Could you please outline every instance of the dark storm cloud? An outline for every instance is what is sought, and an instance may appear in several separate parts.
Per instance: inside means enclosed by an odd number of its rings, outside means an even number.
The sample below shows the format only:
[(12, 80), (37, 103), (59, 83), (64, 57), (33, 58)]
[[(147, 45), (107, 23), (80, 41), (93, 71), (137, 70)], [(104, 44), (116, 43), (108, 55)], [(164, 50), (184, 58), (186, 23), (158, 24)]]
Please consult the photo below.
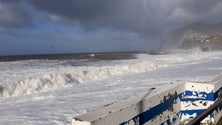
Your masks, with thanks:
[(31, 24), (32, 19), (29, 13), (25, 10), (23, 5), (22, 4), (22, 0), (1, 0), (0, 3), (0, 28), (19, 28), (28, 27), (32, 26), (32, 22)]
[(42, 12), (47, 13), (49, 17), (53, 20), (61, 21), (76, 25), (81, 25), (85, 27), (90, 29), (94, 27), (104, 27), (115, 28), (131, 32), (137, 32), (145, 35), (150, 34), (152, 35), (160, 33), (168, 26), (173, 26), (171, 25), (178, 24), (183, 25), (189, 23), (193, 23), (198, 21), (202, 21), (211, 22), (221, 21), (222, 17), (220, 13), (222, 10), (222, 5), (220, 0), (52, 0), (26, 0), (29, 2), (36, 8)]
[[(212, 9), (215, 8), (218, 3), (221, 3), (221, 0), (182, 0), (178, 2), (176, 2), (178, 7), (180, 7), (186, 11), (196, 14), (199, 14), (207, 12)], [(175, 2), (174, 0), (173, 2)]]
[(181, 1), (175, 0), (167, 0), (163, 1), (163, 5), (165, 5), (165, 8), (169, 13), (167, 20), (168, 19), (170, 23), (179, 23), (184, 24), (198, 22), (204, 22), (213, 23), (222, 21), (222, 14), (221, 16), (222, 8), (222, 1), (220, 0), (179, 0)]
[[(218, 22), (222, 21), (222, 1), (220, 0), (0, 0), (0, 28), (21, 28), (31, 26), (37, 19), (35, 15), (37, 13), (41, 15), (45, 18), (45, 16), (52, 21), (57, 21), (61, 23), (66, 25), (77, 26), (83, 28), (87, 31), (94, 30), (101, 27), (104, 28), (119, 30), (126, 32), (133, 32), (148, 37), (161, 37), (162, 33), (171, 28), (171, 27), (176, 28), (183, 25), (196, 22)], [(29, 11), (28, 7), (34, 8), (35, 13)]]
[(52, 0), (54, 1), (46, 0), (29, 0), (30, 3), (38, 9), (46, 13), (53, 19), (65, 20), (73, 24), (81, 25), (87, 27), (94, 27), (92, 26), (101, 27), (106, 27), (122, 29), (129, 31), (136, 32), (147, 32), (153, 30), (153, 32), (158, 29), (159, 25), (152, 25), (160, 21), (154, 19), (155, 15), (149, 14), (145, 8), (148, 8), (150, 6), (144, 6), (143, 1), (139, 0)]

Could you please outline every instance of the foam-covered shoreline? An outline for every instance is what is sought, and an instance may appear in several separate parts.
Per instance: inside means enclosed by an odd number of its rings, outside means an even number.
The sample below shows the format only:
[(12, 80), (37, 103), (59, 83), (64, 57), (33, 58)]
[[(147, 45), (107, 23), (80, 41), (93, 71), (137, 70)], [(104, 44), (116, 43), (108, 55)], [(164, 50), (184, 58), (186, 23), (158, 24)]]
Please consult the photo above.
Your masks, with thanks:
[[(15, 65), (14, 69), (20, 70), (25, 73), (21, 75), (19, 71), (15, 72), (12, 69), (11, 73), (15, 76), (14, 79), (6, 79), (11, 74), (9, 69), (6, 75), (2, 74), (1, 78), (0, 87), (0, 97), (6, 98), (4, 97), (18, 96), (35, 93), (50, 91), (58, 89), (66, 88), (67, 87), (72, 86), (86, 82), (91, 82), (96, 80), (100, 80), (108, 78), (112, 76), (124, 75), (133, 73), (137, 73), (150, 72), (150, 71), (165, 67), (168, 67), (172, 65), (176, 65), (178, 63), (194, 63), (199, 60), (213, 58), (213, 56), (219, 54), (218, 52), (211, 53), (211, 52), (207, 53), (197, 52), (190, 54), (184, 53), (163, 55), (151, 56), (153, 55), (141, 54), (137, 55), (139, 59), (133, 60), (126, 60), (118, 61), (118, 66), (114, 60), (113, 65), (91, 66), (83, 67), (85, 66), (75, 67), (70, 66), (66, 67), (65, 66), (51, 67), (47, 67), (50, 66), (43, 61), (39, 61), (39, 67), (35, 67), (31, 73), (27, 73), (32, 70), (30, 69), (19, 69), (19, 65), (23, 65), (27, 68), (26, 64), (27, 65), (33, 65), (31, 60), (27, 62), (25, 61), (18, 61), (18, 67), (14, 61), (13, 64)], [(9, 78), (13, 78), (11, 75)]]
[[(0, 81), (1, 79), (0, 86), (7, 85), (12, 91), (11, 95), (0, 98), (0, 124), (5, 124), (12, 125), (16, 124), (49, 125), (67, 125), (71, 124), (71, 119), (74, 117), (103, 106), (130, 97), (139, 93), (148, 91), (150, 88), (163, 87), (173, 84), (178, 80), (195, 81), (199, 82), (209, 80), (222, 71), (221, 63), (222, 59), (222, 53), (214, 51), (205, 53), (199, 52), (192, 53), (187, 52), (164, 55), (157, 55), (153, 56), (145, 54), (139, 54), (138, 59), (115, 61), (104, 64), (106, 62), (103, 61), (94, 65), (78, 66), (60, 65), (61, 62), (50, 61), (48, 62), (35, 60), (27, 61), (22, 61), (6, 63), (0, 63), (1, 70)], [(73, 80), (69, 81), (70, 77), (74, 77), (72, 79), (78, 80), (79, 82)], [(39, 86), (43, 88), (37, 89), (38, 91), (34, 92)], [(28, 83), (22, 83), (25, 79)], [(22, 89), (23, 84), (28, 84), (23, 88)], [(20, 81), (20, 85), (15, 85)], [(25, 93), (29, 91), (31, 93)]]

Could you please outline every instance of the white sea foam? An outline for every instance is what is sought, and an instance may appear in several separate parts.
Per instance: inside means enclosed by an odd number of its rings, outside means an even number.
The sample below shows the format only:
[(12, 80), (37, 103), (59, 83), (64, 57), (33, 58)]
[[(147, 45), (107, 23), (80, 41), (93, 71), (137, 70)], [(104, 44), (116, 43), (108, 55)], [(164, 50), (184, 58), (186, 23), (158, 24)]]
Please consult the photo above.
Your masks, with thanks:
[[(78, 68), (72, 67), (60, 69), (57, 72), (56, 69), (50, 69), (50, 71), (45, 72), (40, 70), (41, 73), (37, 74), (33, 73), (34, 74), (27, 74), (25, 75), (23, 80), (22, 76), (16, 77), (16, 80), (11, 80), (13, 81), (6, 80), (7, 82), (2, 81), (0, 85), (1, 89), (1, 97), (20, 96), (26, 94), (36, 93), (39, 92), (52, 90), (56, 89), (60, 89), (66, 87), (91, 81), (103, 79), (116, 75), (121, 75), (131, 73), (140, 72), (144, 72), (152, 70), (156, 68), (154, 64), (145, 62), (141, 62), (143, 63), (138, 63), (129, 65), (113, 66), (91, 67), (86, 67)], [(143, 66), (147, 66), (145, 68), (141, 67)]]
[(137, 59), (113, 61), (99, 61), (84, 65), (76, 66), (75, 65), (76, 60), (61, 60), (57, 61), (49, 60), (31, 60), (11, 62), (0, 62), (0, 112), (0, 124), (15, 125), (13, 124), (50, 125), (67, 125), (71, 124), (71, 118), (83, 113), (128, 97), (141, 92), (145, 92), (152, 87), (165, 86), (177, 80), (206, 80), (221, 71), (222, 52), (209, 52), (203, 53), (199, 51), (195, 51), (193, 52), (175, 52), (165, 55), (155, 55), (139, 54)]
[(194, 53), (194, 52), (188, 54), (186, 53), (180, 53), (164, 55), (158, 55), (154, 56), (145, 54), (141, 54), (137, 55), (139, 59), (131, 60), (113, 61), (112, 65), (107, 65), (103, 64), (99, 65), (73, 67), (74, 66), (63, 66), (57, 64), (64, 63), (61, 61), (53, 61), (49, 62), (42, 60), (19, 61), (15, 62), (5, 63), (0, 63), (2, 69), (0, 87), (0, 97), (4, 97), (19, 96), (27, 94), (43, 92), (74, 86), (78, 84), (82, 84), (86, 82), (108, 78), (112, 76), (120, 75), (124, 75), (132, 73), (138, 73), (147, 72), (161, 68), (170, 66), (179, 63), (183, 62), (183, 64), (190, 62), (194, 63), (199, 60), (207, 58), (212, 58), (214, 54), (219, 54), (219, 52), (210, 53), (203, 53), (198, 51)]

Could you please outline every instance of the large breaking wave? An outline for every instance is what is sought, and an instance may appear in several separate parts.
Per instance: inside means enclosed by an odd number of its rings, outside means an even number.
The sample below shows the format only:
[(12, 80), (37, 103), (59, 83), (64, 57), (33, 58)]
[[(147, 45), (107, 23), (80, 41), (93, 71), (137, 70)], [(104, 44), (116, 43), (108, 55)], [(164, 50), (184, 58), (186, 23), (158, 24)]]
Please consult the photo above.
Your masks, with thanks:
[[(19, 78), (4, 81), (4, 76), (1, 76), (0, 89), (0, 97), (5, 98), (15, 96), (20, 96), (28, 94), (43, 92), (59, 89), (62, 89), (68, 87), (72, 87), (79, 84), (87, 84), (91, 82), (91, 81), (100, 80), (114, 76), (125, 75), (131, 73), (138, 73), (147, 72), (161, 68), (170, 66), (175, 64), (181, 63), (185, 64), (187, 62), (194, 62), (203, 59), (207, 58), (212, 57), (212, 53), (206, 53), (197, 52), (193, 53), (183, 53), (177, 54), (159, 55), (155, 56), (144, 54), (139, 54), (138, 59), (132, 60), (122, 60), (117, 62), (113, 60), (113, 65), (91, 66), (84, 67), (84, 66), (77, 67), (69, 66), (64, 67), (60, 66), (54, 68), (49, 70), (49, 72), (44, 72), (44, 70), (47, 70), (47, 65), (41, 65), (41, 68), (38, 69), (39, 75), (35, 75), (25, 74), (25, 77), (20, 76)], [(28, 70), (32, 69), (32, 65), (28, 68), (23, 70)], [(25, 61), (21, 62), (17, 62), (20, 63), (28, 63)]]

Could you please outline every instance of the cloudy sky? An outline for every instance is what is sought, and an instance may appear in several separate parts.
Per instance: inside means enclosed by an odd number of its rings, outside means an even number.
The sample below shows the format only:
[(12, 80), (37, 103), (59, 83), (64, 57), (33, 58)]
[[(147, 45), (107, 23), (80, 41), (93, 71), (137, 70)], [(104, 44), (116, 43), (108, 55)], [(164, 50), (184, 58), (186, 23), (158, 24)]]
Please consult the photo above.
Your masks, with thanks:
[(220, 22), (222, 19), (222, 0), (0, 0), (0, 55), (34, 54), (55, 53), (95, 52), (108, 51), (129, 51), (154, 49), (158, 48), (164, 33), (171, 30), (182, 26), (188, 24), (196, 22), (206, 22), (211, 23)]

